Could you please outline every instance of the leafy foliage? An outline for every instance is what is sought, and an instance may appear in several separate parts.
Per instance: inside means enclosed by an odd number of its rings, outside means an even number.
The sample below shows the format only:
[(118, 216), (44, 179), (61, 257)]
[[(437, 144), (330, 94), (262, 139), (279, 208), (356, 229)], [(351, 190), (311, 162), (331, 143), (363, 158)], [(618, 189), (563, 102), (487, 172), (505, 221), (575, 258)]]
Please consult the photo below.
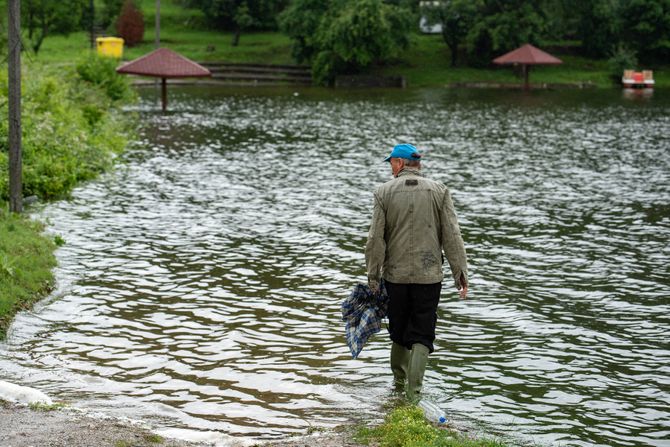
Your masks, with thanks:
[[(128, 92), (122, 91), (118, 81), (112, 81), (112, 76), (120, 77), (108, 62), (91, 60), (80, 64), (79, 73), (71, 72), (63, 78), (62, 72), (57, 76), (49, 74), (44, 67), (26, 66), (22, 102), (23, 196), (34, 195), (46, 200), (66, 196), (79, 181), (90, 179), (108, 167), (117, 153), (125, 147), (126, 121), (116, 113), (110, 111), (115, 105), (132, 97)], [(0, 172), (8, 172), (7, 129), (7, 109), (3, 107), (0, 111)], [(0, 178), (0, 201), (8, 200), (8, 178), (3, 174)], [(7, 95), (7, 76), (2, 74), (0, 78), (0, 97)], [(99, 74), (106, 71), (106, 75)]]
[(80, 80), (85, 82), (92, 86), (102, 89), (106, 98), (112, 101), (128, 101), (134, 99), (134, 94), (125, 78), (116, 73), (116, 60), (106, 57), (100, 57), (96, 55), (92, 55), (82, 60), (77, 64), (76, 69), (77, 74)]
[(286, 10), (280, 15), (279, 20), (280, 29), (293, 40), (292, 54), (298, 63), (309, 62), (318, 51), (319, 47), (317, 36), (317, 31), (323, 18), (329, 9), (330, 0), (294, 0)]
[(609, 0), (593, 0), (588, 2), (576, 2), (574, 6), (574, 10), (579, 18), (579, 22), (577, 32), (577, 36), (582, 42), (582, 49), (586, 55), (594, 57), (600, 57), (607, 56), (617, 44), (620, 27), (619, 13), (617, 4)]
[(119, 16), (125, 0), (103, 0), (103, 5), (100, 9), (99, 17), (98, 19), (102, 27), (106, 29), (112, 25), (116, 23)]
[(459, 47), (476, 21), (478, 11), (482, 4), (481, 0), (444, 0), (440, 1), (427, 2), (422, 6), (421, 11), (427, 21), (428, 25), (440, 24), (442, 27), (442, 36), (444, 41), (450, 49), (452, 67), (456, 67)]
[(670, 0), (627, 0), (624, 5), (621, 15), (623, 19), (622, 28), (622, 37), (627, 44), (637, 49), (643, 61), (666, 60), (670, 57)]
[(495, 56), (505, 53), (525, 43), (539, 44), (544, 34), (546, 23), (543, 13), (536, 2), (531, 2), (524, 0), (512, 0), (504, 2), (499, 2), (492, 0), (484, 0), (477, 19), (467, 35), (468, 58), (472, 65), (479, 66), (487, 66)]
[(31, 46), (34, 52), (38, 53), (45, 38), (50, 34), (68, 34), (78, 29), (82, 21), (83, 13), (89, 3), (85, 0), (71, 0), (66, 2), (61, 0), (31, 0), (26, 2), (22, 2), (21, 10), (22, 18), (22, 25), (28, 29), (28, 37), (31, 42)]
[(124, 39), (124, 43), (130, 47), (134, 46), (142, 42), (144, 34), (144, 20), (142, 12), (138, 8), (133, 0), (125, 0), (116, 24), (117, 31), (119, 36)]
[(217, 29), (224, 30), (234, 30), (239, 27), (243, 27), (252, 28), (258, 30), (273, 30), (277, 29), (276, 16), (288, 5), (288, 0), (189, 0), (188, 5), (192, 7), (196, 7), (201, 9), (209, 20), (211, 25)]
[(459, 48), (466, 47), (469, 65), (480, 66), (488, 65), (493, 58), (525, 43), (541, 44), (548, 41), (554, 42), (568, 40), (578, 40), (583, 55), (600, 58), (611, 56), (622, 43), (647, 63), (667, 61), (670, 56), (670, 0), (510, 0), (503, 2), (492, 0), (436, 0), (423, 3), (422, 12), (429, 25), (441, 23), (443, 38), (450, 50), (452, 66), (455, 66)]
[(608, 60), (608, 65), (610, 76), (614, 81), (620, 81), (623, 71), (627, 69), (636, 69), (638, 62), (635, 52), (631, 50), (627, 47), (621, 44), (612, 52), (611, 56)]
[(409, 35), (412, 25), (412, 15), (407, 13), (406, 9), (377, 0), (339, 0), (330, 2), (314, 0), (301, 0), (294, 3), (281, 17), (282, 29), (286, 30), (294, 41), (294, 53), (300, 61), (306, 60), (311, 62), (314, 77), (318, 83), (330, 83), (337, 74), (359, 72), (376, 63), (382, 63), (398, 56), (409, 44)]

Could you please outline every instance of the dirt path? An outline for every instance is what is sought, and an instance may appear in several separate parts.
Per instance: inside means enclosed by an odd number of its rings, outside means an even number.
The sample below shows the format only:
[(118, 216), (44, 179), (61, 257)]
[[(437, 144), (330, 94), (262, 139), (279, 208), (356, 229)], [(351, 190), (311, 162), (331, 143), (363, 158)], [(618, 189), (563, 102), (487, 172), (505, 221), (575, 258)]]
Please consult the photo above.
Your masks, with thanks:
[[(207, 443), (194, 443), (162, 438), (149, 430), (129, 422), (112, 419), (101, 419), (88, 416), (76, 410), (66, 408), (49, 411), (32, 410), (28, 407), (0, 402), (0, 447), (207, 447), (218, 445)], [(352, 441), (351, 428), (344, 427), (328, 433), (320, 433), (313, 436), (292, 439), (256, 445), (266, 447), (312, 447), (317, 444), (321, 447), (364, 447)], [(246, 442), (222, 444), (228, 446), (245, 446), (254, 445)]]

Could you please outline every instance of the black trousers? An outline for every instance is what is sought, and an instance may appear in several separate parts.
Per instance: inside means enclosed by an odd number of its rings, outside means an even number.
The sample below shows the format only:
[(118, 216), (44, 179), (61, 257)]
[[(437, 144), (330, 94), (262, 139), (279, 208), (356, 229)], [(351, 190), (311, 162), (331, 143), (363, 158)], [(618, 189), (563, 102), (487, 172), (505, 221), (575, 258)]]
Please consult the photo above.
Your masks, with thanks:
[(420, 343), (426, 346), (432, 354), (434, 350), (433, 343), (435, 339), (435, 331), (437, 319), (437, 311), (442, 283), (426, 284), (401, 284), (385, 281), (386, 290), (389, 296), (389, 305), (388, 312), (390, 337), (392, 341), (411, 349), (413, 344)]

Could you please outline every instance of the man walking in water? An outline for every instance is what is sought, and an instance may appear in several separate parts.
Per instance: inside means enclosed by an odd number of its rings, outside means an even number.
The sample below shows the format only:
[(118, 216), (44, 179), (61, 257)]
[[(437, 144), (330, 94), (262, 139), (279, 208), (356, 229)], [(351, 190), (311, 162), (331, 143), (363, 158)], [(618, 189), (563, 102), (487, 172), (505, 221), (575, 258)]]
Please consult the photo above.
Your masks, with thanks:
[(421, 172), (421, 155), (412, 144), (401, 144), (394, 147), (391, 153), (384, 161), (389, 161), (394, 178), (378, 187), (374, 193), (374, 208), (365, 253), (369, 287), (374, 291), (378, 291), (382, 277), (389, 297), (388, 313), (390, 337), (392, 341), (390, 362), (397, 390), (405, 387), (407, 398), (413, 402), (418, 401), (421, 390), (428, 354), (433, 352), (438, 305), (443, 277), (442, 266), (445, 254), (456, 286), (460, 291), (461, 300), (467, 297), (468, 286), (466, 254), (452, 200), (448, 189), (441, 183), (425, 178)]

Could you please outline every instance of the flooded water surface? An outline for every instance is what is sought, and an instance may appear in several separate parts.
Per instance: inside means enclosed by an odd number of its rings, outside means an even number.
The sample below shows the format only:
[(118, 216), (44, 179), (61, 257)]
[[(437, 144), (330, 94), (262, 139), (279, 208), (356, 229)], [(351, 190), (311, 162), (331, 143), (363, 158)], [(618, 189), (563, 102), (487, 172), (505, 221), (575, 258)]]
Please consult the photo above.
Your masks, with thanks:
[(663, 91), (650, 98), (625, 97), (618, 91), (534, 92), (419, 90), (362, 92), (177, 88), (170, 90), (170, 113), (158, 114), (153, 90), (144, 91), (138, 107), (139, 135), (114, 171), (76, 190), (70, 200), (48, 205), (38, 213), (67, 244), (58, 250), (58, 291), (33, 312), (18, 316), (6, 344), (0, 347), (2, 378), (41, 389), (57, 400), (105, 414), (142, 420), (173, 434), (194, 438), (196, 431), (224, 444), (232, 437), (260, 440), (277, 439), (350, 422), (377, 423), (394, 403), (386, 333), (377, 335), (357, 360), (352, 360), (344, 340), (339, 304), (365, 275), (363, 254), (375, 186), (390, 178), (390, 167), (382, 161), (394, 143), (410, 141), (425, 151), (424, 173), (449, 185), (455, 201), (470, 262), (471, 294), (464, 302), (448, 282), (442, 289), (435, 354), (430, 357), (424, 390), (458, 426), (514, 442), (569, 446), (670, 446), (670, 101)]

